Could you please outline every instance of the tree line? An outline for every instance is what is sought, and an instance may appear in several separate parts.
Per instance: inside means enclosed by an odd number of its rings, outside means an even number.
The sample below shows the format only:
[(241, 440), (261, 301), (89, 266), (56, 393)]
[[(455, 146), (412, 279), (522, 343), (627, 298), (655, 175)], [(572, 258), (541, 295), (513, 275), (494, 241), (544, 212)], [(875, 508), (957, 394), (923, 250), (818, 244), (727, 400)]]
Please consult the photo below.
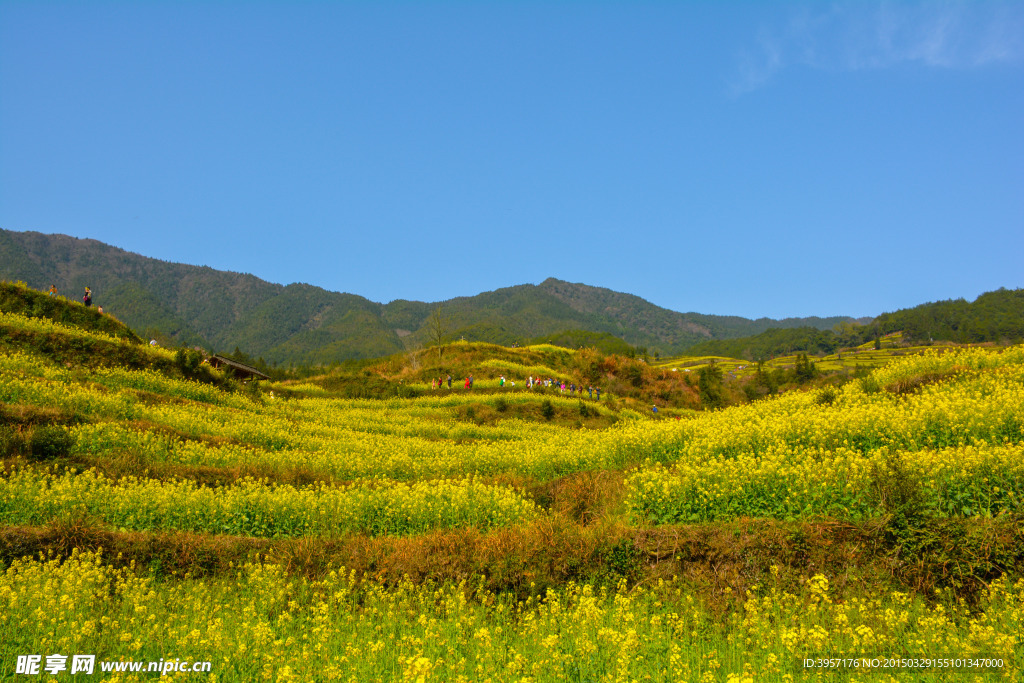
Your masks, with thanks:
[(1013, 343), (1024, 341), (1024, 289), (1007, 290), (1006, 288), (980, 295), (973, 303), (960, 299), (935, 302), (880, 315), (871, 322), (863, 325), (851, 322), (838, 323), (832, 330), (820, 330), (810, 327), (772, 329), (755, 336), (737, 339), (709, 341), (693, 346), (686, 352), (690, 355), (714, 355), (761, 360), (793, 353), (830, 354), (842, 349), (867, 343), (894, 332), (902, 332), (904, 343), (923, 344), (942, 341), (958, 343), (1004, 342)]

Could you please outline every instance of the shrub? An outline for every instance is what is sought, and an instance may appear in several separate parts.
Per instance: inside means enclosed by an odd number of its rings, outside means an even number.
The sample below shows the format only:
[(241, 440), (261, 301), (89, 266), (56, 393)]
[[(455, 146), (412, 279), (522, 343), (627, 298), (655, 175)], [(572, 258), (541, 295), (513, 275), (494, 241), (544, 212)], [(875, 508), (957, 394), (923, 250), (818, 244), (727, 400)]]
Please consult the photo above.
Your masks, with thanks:
[(70, 433), (61, 427), (54, 425), (42, 425), (36, 427), (32, 432), (29, 451), (32, 459), (39, 460), (47, 460), (67, 455), (74, 443), (74, 440)]
[(17, 455), (22, 451), (24, 443), (20, 434), (10, 425), (0, 424), (0, 457), (5, 457)]
[(821, 406), (832, 405), (838, 397), (838, 394), (835, 388), (831, 386), (826, 386), (819, 392), (815, 398), (815, 403)]
[(860, 386), (863, 392), (867, 394), (872, 394), (877, 392), (881, 389), (879, 383), (873, 375), (869, 375), (860, 379)]
[(635, 388), (640, 388), (643, 384), (643, 376), (642, 367), (638, 364), (631, 364), (624, 367), (622, 370), (621, 378)]
[(555, 409), (550, 399), (545, 399), (541, 405), (541, 413), (543, 417), (547, 420), (551, 420), (555, 415)]
[(636, 580), (642, 571), (642, 555), (633, 542), (629, 539), (623, 538), (613, 545), (604, 547), (601, 553), (601, 558), (612, 579), (625, 579), (631, 582)]
[(202, 354), (198, 351), (187, 349), (182, 347), (177, 349), (175, 356), (175, 364), (185, 377), (192, 377), (196, 374), (203, 359)]
[(898, 553), (904, 557), (912, 557), (926, 545), (928, 541), (926, 530), (930, 522), (927, 507), (927, 500), (922, 482), (917, 474), (911, 471), (901, 456), (890, 452), (885, 458), (884, 467), (874, 466), (871, 473), (872, 484), (880, 508), (886, 513), (885, 536)]
[(751, 381), (744, 384), (742, 388), (746, 399), (751, 402), (761, 398), (765, 393), (755, 381)]
[(259, 386), (259, 381), (254, 379), (247, 382), (243, 385), (247, 396), (256, 403), (264, 403), (264, 398)]

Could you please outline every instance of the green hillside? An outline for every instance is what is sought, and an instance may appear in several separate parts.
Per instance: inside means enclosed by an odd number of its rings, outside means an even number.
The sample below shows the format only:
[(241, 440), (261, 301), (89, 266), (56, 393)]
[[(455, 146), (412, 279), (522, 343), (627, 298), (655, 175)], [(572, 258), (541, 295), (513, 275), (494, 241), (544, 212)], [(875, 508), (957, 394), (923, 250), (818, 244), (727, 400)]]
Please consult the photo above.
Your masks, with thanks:
[(873, 333), (882, 335), (893, 332), (902, 331), (905, 339), (919, 342), (938, 341), (950, 341), (958, 343), (971, 343), (991, 341), (1019, 341), (1024, 339), (1024, 289), (1002, 289), (979, 295), (973, 302), (960, 299), (928, 303), (914, 307), (880, 315), (868, 329)]
[[(220, 350), (238, 347), (274, 363), (319, 364), (354, 358), (373, 358), (420, 347), (430, 340), (427, 323), (436, 304), (399, 300), (383, 305), (353, 294), (331, 292), (306, 284), (274, 285), (248, 274), (234, 273), (147, 258), (95, 241), (58, 235), (0, 230), (0, 278), (23, 281), (38, 289), (48, 289), (51, 284), (73, 297), (89, 285), (97, 302), (146, 336), (164, 335), (177, 342)], [(810, 325), (825, 329), (848, 317), (775, 320), (679, 313), (656, 306), (638, 297), (601, 288), (549, 279), (538, 285), (520, 285), (443, 302), (449, 337), (509, 345), (575, 330), (616, 337), (628, 344), (666, 355), (679, 352), (703, 340), (751, 335), (771, 328)]]
[(881, 315), (865, 326), (842, 321), (832, 330), (804, 327), (769, 330), (751, 337), (709, 340), (687, 349), (688, 356), (724, 356), (754, 360), (798, 352), (817, 354), (831, 354), (841, 348), (853, 347), (901, 331), (904, 343), (926, 343), (944, 341), (957, 343), (1018, 342), (1024, 339), (1024, 289), (1002, 289), (980, 295), (973, 303), (962, 299), (921, 304), (915, 307)]
[[(606, 289), (548, 279), (538, 287), (578, 311), (595, 316), (611, 316), (619, 326), (619, 336), (635, 346), (645, 346), (663, 353), (672, 353), (708, 339), (721, 339), (748, 336), (773, 328), (790, 328), (807, 326), (819, 329), (829, 329), (841, 322), (852, 321), (848, 316), (789, 318), (778, 320), (763, 317), (753, 320), (737, 316), (708, 315), (693, 312), (679, 313), (655, 306), (638, 297)], [(622, 330), (637, 330), (634, 335)], [(615, 330), (609, 329), (604, 331), (616, 334)]]

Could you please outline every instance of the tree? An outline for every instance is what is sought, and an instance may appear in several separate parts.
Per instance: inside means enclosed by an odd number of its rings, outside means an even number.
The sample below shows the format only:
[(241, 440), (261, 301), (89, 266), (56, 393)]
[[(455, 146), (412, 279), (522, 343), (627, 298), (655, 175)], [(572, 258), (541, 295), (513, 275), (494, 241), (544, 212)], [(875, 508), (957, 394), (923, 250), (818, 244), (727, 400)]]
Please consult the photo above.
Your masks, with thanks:
[(713, 409), (724, 405), (723, 376), (723, 372), (716, 364), (713, 359), (709, 364), (702, 367), (698, 370), (699, 388), (699, 393), (702, 405), (706, 408)]
[(794, 377), (797, 382), (804, 383), (814, 378), (817, 374), (817, 370), (815, 364), (811, 361), (806, 353), (797, 354), (794, 370)]
[(779, 371), (774, 372), (770, 369), (764, 369), (764, 361), (758, 361), (755, 377), (755, 382), (756, 386), (763, 387), (769, 395), (773, 395), (777, 393), (780, 385)]
[(450, 321), (448, 317), (444, 312), (442, 304), (438, 304), (434, 309), (427, 322), (427, 326), (429, 339), (433, 344), (437, 346), (439, 362), (441, 360), (443, 352), (443, 345), (449, 333), (449, 327)]

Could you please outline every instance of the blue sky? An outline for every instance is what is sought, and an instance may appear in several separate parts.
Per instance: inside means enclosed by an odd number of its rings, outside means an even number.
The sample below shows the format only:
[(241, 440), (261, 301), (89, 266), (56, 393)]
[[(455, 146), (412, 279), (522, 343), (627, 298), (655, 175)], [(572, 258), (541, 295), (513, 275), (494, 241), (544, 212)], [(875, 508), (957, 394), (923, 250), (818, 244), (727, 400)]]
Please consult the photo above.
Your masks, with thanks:
[(750, 316), (865, 315), (1024, 283), (1024, 2), (678, 3), (49, 2), (0, 0), (0, 227), (89, 237), (156, 258), (251, 273), (275, 283), (305, 282), (386, 302), (398, 298), (434, 301), (552, 277), (630, 292), (673, 310)]

